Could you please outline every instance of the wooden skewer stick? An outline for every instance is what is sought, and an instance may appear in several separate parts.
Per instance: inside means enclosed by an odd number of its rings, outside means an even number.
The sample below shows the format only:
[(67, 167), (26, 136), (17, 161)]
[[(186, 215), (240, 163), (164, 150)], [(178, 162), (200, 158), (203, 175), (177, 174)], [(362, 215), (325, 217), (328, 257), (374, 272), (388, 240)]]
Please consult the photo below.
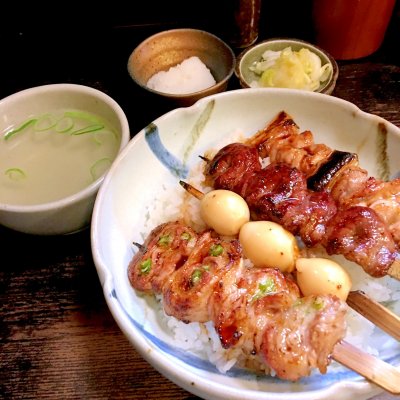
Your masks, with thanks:
[(394, 338), (400, 341), (400, 317), (379, 303), (373, 300), (362, 291), (353, 291), (349, 293), (347, 300), (347, 304), (370, 321)]
[(200, 200), (204, 197), (204, 193), (200, 191), (191, 185), (181, 180), (180, 179), (179, 183), (188, 193), (192, 195), (196, 198)]
[(363, 351), (344, 341), (343, 341), (336, 344), (333, 350), (333, 358), (340, 363), (356, 372), (380, 387), (393, 394), (400, 394), (400, 370), (389, 364)]
[(136, 242), (132, 242), (132, 244), (138, 248), (140, 250), (144, 252), (146, 251), (146, 247), (142, 244)]

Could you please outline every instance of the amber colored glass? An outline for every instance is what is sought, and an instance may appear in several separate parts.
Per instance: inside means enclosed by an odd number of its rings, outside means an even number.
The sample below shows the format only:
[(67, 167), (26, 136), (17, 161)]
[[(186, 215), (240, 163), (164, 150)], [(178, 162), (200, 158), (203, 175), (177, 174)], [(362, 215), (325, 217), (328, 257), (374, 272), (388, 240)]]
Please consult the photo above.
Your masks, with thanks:
[(376, 51), (382, 44), (393, 10), (395, 4), (395, 0), (314, 0), (313, 5), (313, 18), (316, 37), (316, 44), (326, 50), (335, 58), (339, 60), (354, 59), (361, 58), (369, 55)]

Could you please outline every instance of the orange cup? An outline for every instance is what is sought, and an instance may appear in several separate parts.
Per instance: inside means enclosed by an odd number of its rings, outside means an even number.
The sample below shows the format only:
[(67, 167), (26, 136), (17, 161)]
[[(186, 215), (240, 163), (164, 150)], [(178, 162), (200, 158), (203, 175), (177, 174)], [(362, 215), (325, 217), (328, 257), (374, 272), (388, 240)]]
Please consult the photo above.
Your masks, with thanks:
[(361, 58), (369, 55), (376, 51), (382, 44), (393, 10), (396, 0), (314, 0), (313, 5), (313, 18), (316, 37), (316, 44), (326, 50), (335, 58), (339, 60), (344, 60)]

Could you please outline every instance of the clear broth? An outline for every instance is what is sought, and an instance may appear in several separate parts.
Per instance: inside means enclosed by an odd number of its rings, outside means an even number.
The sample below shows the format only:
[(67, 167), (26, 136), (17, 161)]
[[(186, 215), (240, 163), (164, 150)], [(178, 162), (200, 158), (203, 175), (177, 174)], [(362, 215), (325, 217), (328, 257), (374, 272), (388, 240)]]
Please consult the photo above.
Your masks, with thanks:
[[(96, 115), (76, 110), (56, 110), (43, 116), (32, 116), (23, 121), (17, 121), (13, 126), (2, 131), (0, 137), (0, 202), (15, 205), (32, 205), (55, 201), (78, 192), (91, 184), (107, 171), (116, 155), (120, 145), (120, 135), (112, 129), (108, 122)], [(23, 127), (25, 123), (32, 121), (27, 126)]]

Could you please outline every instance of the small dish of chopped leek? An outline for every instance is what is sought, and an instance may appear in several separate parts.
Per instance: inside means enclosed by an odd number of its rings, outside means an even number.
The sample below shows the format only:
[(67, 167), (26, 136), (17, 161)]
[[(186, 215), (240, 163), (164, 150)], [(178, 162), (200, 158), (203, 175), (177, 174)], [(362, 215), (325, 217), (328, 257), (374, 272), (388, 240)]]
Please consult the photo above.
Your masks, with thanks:
[(272, 87), (279, 88), (288, 88), (319, 92), (327, 94), (331, 94), (335, 86), (338, 75), (338, 67), (336, 61), (325, 51), (307, 42), (296, 39), (271, 39), (255, 44), (241, 53), (238, 57), (235, 72), (243, 88), (268, 88)]

